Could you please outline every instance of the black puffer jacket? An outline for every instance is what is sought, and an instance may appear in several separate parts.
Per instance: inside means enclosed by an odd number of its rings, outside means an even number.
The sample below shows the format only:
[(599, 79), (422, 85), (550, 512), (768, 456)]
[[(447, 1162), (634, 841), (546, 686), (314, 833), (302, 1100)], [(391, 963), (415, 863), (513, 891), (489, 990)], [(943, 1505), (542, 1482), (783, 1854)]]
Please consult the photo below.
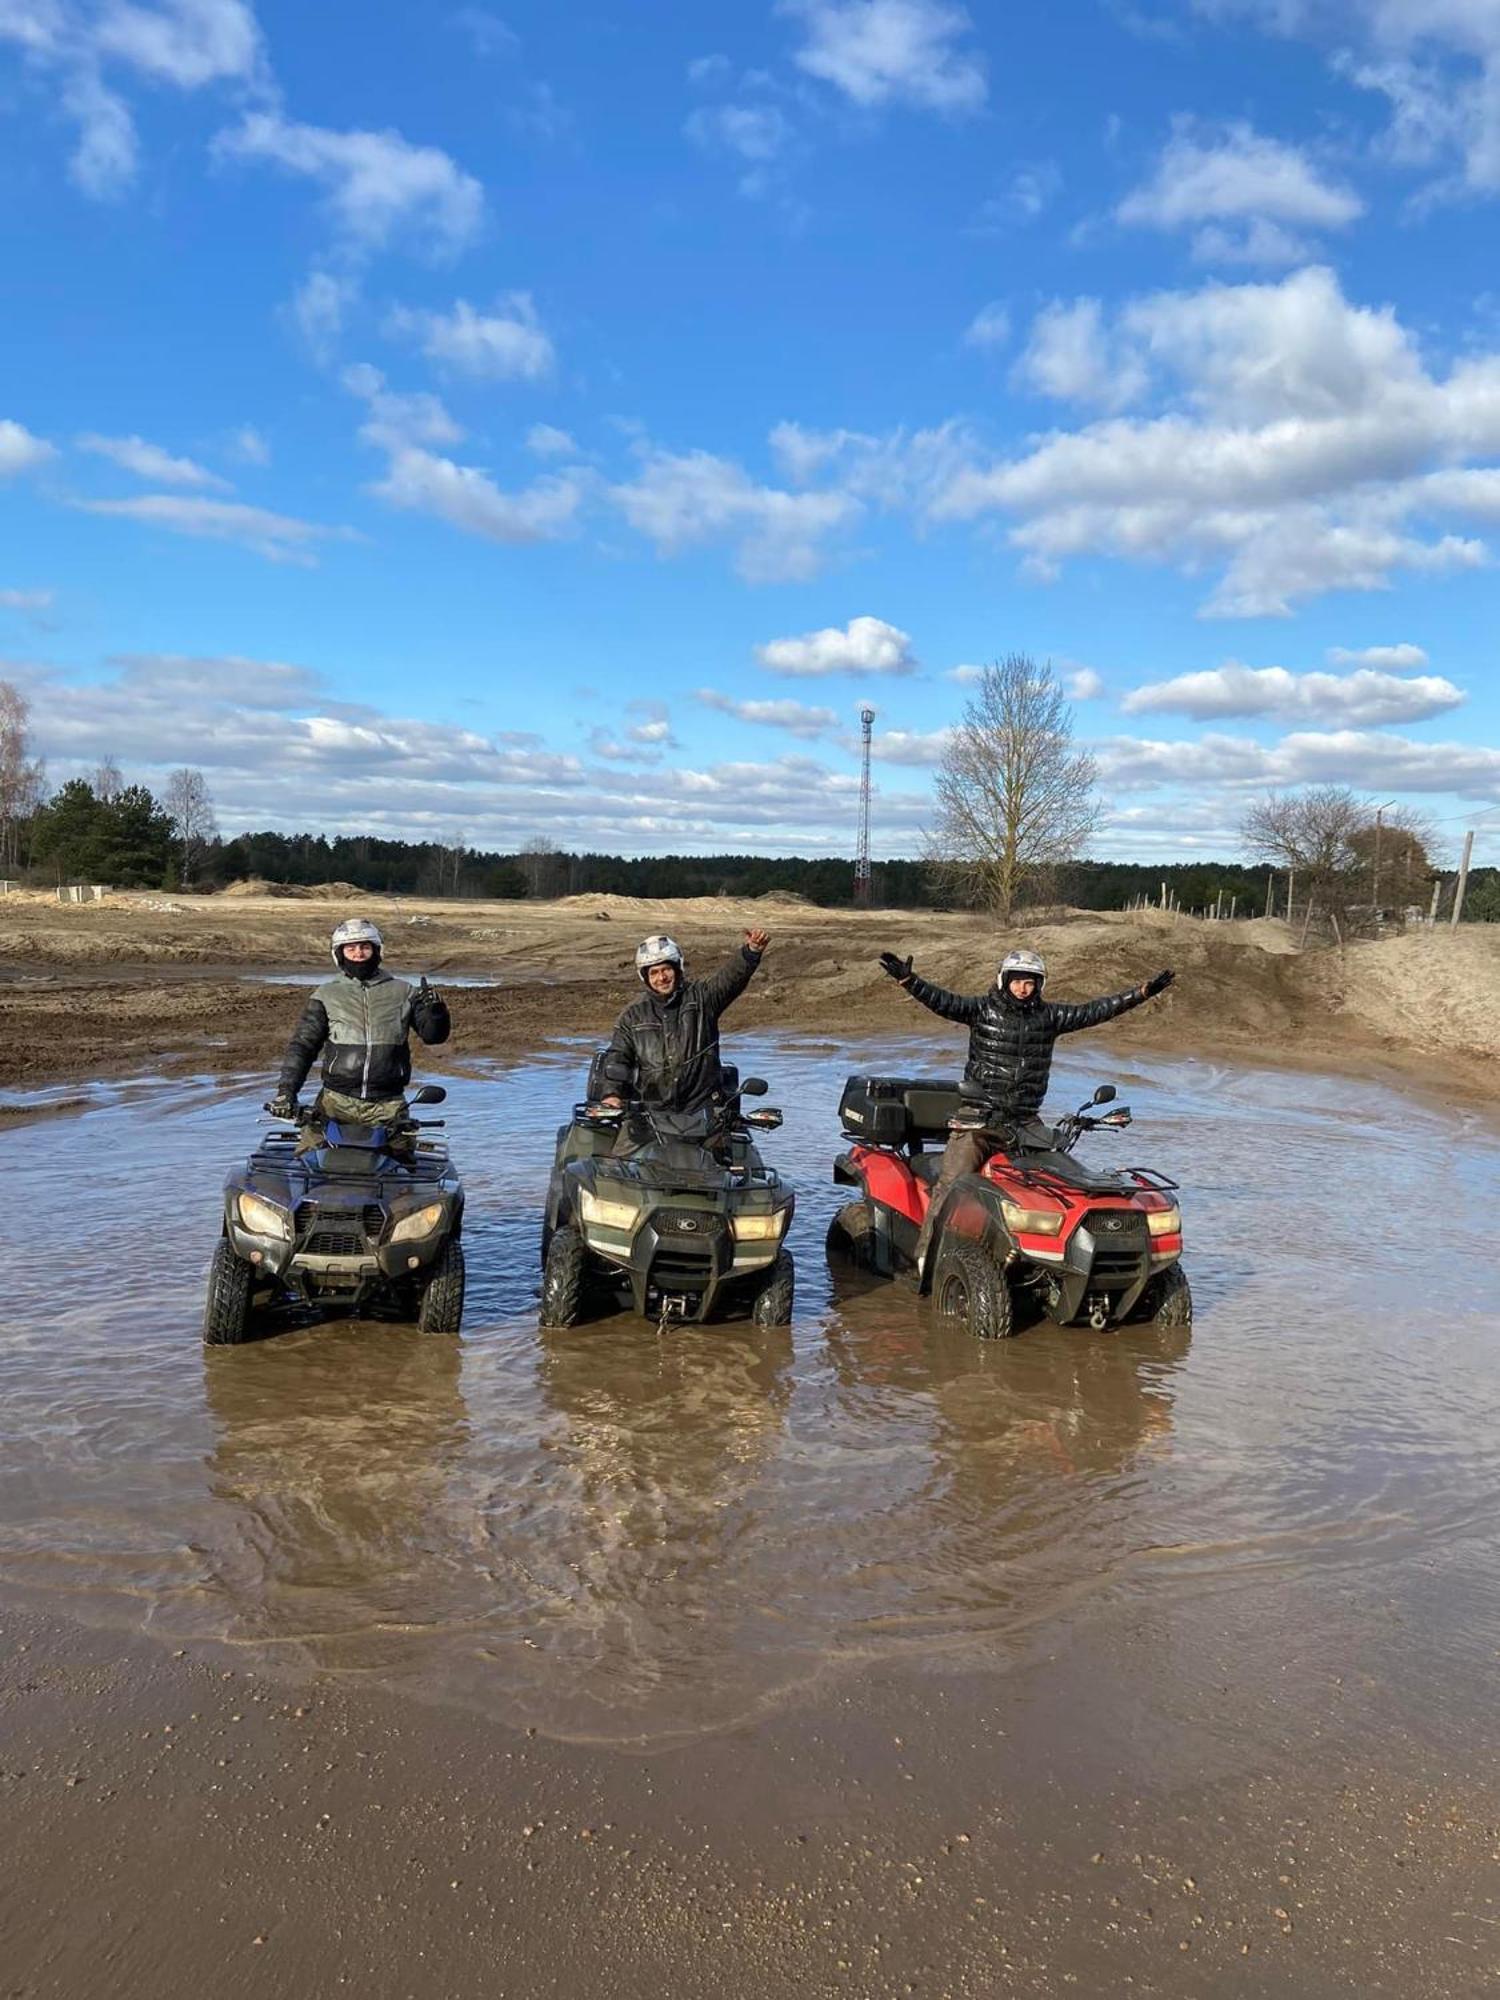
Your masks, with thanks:
[(760, 962), (760, 955), (746, 946), (733, 955), (719, 970), (704, 979), (683, 981), (666, 1001), (649, 991), (620, 1014), (602, 1068), (612, 1090), (625, 1097), (635, 1095), (657, 1110), (692, 1112), (706, 1105), (720, 1084), (719, 1017), (744, 990)]
[(317, 1059), (323, 1053), (322, 1083), (328, 1088), (355, 1097), (378, 1100), (399, 1096), (411, 1078), (408, 1031), (415, 1031), (425, 1045), (439, 1045), (448, 1039), (451, 1024), (447, 1004), (436, 994), (381, 971), (363, 981), (345, 973), (323, 982), (311, 995), (285, 1052), (278, 1085), (280, 1093), (295, 1098)]
[(975, 997), (957, 995), (913, 974), (906, 988), (920, 1003), (941, 1017), (970, 1026), (969, 1052), (963, 1082), (965, 1096), (984, 1100), (1003, 1119), (1029, 1118), (1040, 1110), (1048, 1087), (1055, 1038), (1104, 1023), (1142, 1004), (1139, 988), (1081, 1003), (1052, 1002), (1036, 997), (1023, 1003), (994, 987)]

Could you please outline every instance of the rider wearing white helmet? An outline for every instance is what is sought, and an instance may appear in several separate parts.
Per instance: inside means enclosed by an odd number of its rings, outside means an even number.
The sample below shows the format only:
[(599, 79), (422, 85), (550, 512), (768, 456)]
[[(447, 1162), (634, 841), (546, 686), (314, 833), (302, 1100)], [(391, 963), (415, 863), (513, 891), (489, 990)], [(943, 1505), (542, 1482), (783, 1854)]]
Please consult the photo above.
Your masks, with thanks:
[(718, 971), (700, 980), (688, 979), (683, 953), (675, 940), (665, 934), (648, 937), (635, 951), (635, 967), (648, 993), (622, 1010), (605, 1056), (603, 1070), (611, 1090), (602, 1102), (617, 1107), (631, 1095), (657, 1110), (686, 1114), (701, 1109), (720, 1087), (719, 1017), (745, 989), (770, 941), (767, 931), (756, 929), (744, 932), (744, 944)]
[(404, 1108), (403, 1093), (412, 1073), (408, 1037), (413, 1030), (426, 1045), (446, 1042), (451, 1028), (448, 1006), (423, 977), (417, 987), (386, 972), (382, 965), (383, 941), (378, 927), (366, 918), (350, 918), (332, 933), (329, 950), (338, 974), (316, 987), (286, 1048), (275, 1096), (268, 1107), (276, 1117), (296, 1117), (298, 1092), (321, 1053), (322, 1084), (314, 1119), (326, 1113), (367, 1124), (396, 1122)]
[(1018, 949), (1008, 952), (998, 968), (994, 985), (977, 996), (962, 996), (927, 982), (912, 971), (912, 960), (887, 952), (880, 955), (881, 968), (931, 1012), (969, 1027), (969, 1053), (963, 1080), (963, 1096), (982, 1116), (983, 1128), (954, 1132), (948, 1142), (916, 1249), (918, 1274), (944, 1194), (954, 1181), (977, 1171), (1002, 1141), (1040, 1149), (1050, 1146), (1053, 1134), (1038, 1117), (1049, 1082), (1053, 1045), (1058, 1036), (1097, 1026), (1138, 1006), (1170, 984), (1175, 974), (1165, 969), (1132, 989), (1079, 1004), (1044, 1000), (1045, 960), (1033, 951)]

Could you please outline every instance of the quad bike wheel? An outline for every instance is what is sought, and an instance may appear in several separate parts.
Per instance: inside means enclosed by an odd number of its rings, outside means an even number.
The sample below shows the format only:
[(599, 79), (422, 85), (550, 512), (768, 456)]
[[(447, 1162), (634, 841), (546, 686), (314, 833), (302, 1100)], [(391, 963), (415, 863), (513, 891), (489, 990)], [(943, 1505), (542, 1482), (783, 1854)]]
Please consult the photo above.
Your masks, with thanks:
[(1173, 1264), (1153, 1279), (1143, 1295), (1141, 1317), (1157, 1325), (1170, 1326), (1189, 1326), (1192, 1322), (1192, 1300), (1189, 1282), (1180, 1265)]
[(587, 1253), (583, 1240), (577, 1231), (569, 1227), (559, 1227), (553, 1231), (549, 1240), (543, 1270), (540, 1321), (543, 1326), (570, 1327), (577, 1324), (582, 1315)]
[(1011, 1337), (1016, 1330), (1011, 1289), (1005, 1274), (982, 1248), (972, 1243), (944, 1243), (932, 1290), (940, 1318), (959, 1323), (976, 1338), (991, 1340)]
[(859, 1269), (866, 1270), (873, 1268), (874, 1256), (875, 1220), (867, 1201), (857, 1200), (841, 1206), (830, 1225), (826, 1241), (826, 1250), (830, 1258), (845, 1261)]
[(752, 1307), (752, 1319), (757, 1326), (766, 1329), (786, 1327), (791, 1323), (794, 1303), (795, 1267), (791, 1255), (782, 1249), (778, 1254), (768, 1279), (755, 1296)]
[(450, 1239), (439, 1253), (423, 1286), (416, 1323), (423, 1334), (456, 1334), (460, 1331), (465, 1297), (465, 1260), (461, 1242)]
[(249, 1337), (252, 1289), (252, 1271), (250, 1265), (236, 1255), (227, 1239), (221, 1238), (214, 1251), (210, 1268), (201, 1337), (206, 1345), (241, 1344)]

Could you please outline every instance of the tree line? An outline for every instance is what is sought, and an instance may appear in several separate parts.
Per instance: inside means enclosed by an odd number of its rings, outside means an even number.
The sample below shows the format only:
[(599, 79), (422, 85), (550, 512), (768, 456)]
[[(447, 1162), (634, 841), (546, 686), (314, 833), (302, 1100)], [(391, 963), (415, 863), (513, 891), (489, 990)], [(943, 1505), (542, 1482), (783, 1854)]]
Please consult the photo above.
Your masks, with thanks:
[[(1053, 904), (1106, 912), (1166, 898), (1181, 909), (1287, 914), (1288, 893), (1353, 931), (1371, 908), (1426, 907), (1436, 878), (1429, 832), (1412, 817), (1375, 812), (1344, 788), (1324, 787), (1256, 799), (1243, 822), (1246, 860), (1145, 863), (1092, 860), (1081, 852), (1098, 822), (1092, 762), (1072, 749), (1069, 716), (1051, 671), (1017, 655), (986, 673), (938, 777), (933, 835), (925, 856), (876, 864), (873, 901), (891, 909), (987, 908), (1006, 923), (1017, 908)], [(43, 885), (93, 880), (124, 888), (207, 892), (247, 878), (307, 888), (338, 881), (377, 894), (515, 900), (604, 893), (651, 899), (792, 894), (825, 908), (854, 903), (853, 859), (724, 854), (632, 857), (566, 850), (541, 835), (511, 853), (440, 842), (266, 831), (221, 837), (203, 773), (187, 767), (172, 772), (160, 798), (143, 785), (127, 785), (112, 758), (49, 793), (42, 763), (30, 754), (27, 704), (16, 688), (0, 681), (0, 876)], [(1463, 917), (1500, 922), (1500, 869), (1478, 868), (1470, 876)]]

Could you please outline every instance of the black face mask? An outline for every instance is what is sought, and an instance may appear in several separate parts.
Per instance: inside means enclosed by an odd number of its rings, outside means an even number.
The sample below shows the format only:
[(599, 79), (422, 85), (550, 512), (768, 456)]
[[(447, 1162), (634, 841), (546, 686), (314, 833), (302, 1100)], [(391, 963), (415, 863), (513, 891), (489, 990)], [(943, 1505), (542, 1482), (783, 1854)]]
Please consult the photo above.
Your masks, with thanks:
[(379, 949), (368, 959), (362, 962), (351, 962), (345, 955), (345, 950), (341, 948), (338, 955), (340, 969), (344, 975), (363, 982), (373, 978), (380, 968), (381, 956)]

